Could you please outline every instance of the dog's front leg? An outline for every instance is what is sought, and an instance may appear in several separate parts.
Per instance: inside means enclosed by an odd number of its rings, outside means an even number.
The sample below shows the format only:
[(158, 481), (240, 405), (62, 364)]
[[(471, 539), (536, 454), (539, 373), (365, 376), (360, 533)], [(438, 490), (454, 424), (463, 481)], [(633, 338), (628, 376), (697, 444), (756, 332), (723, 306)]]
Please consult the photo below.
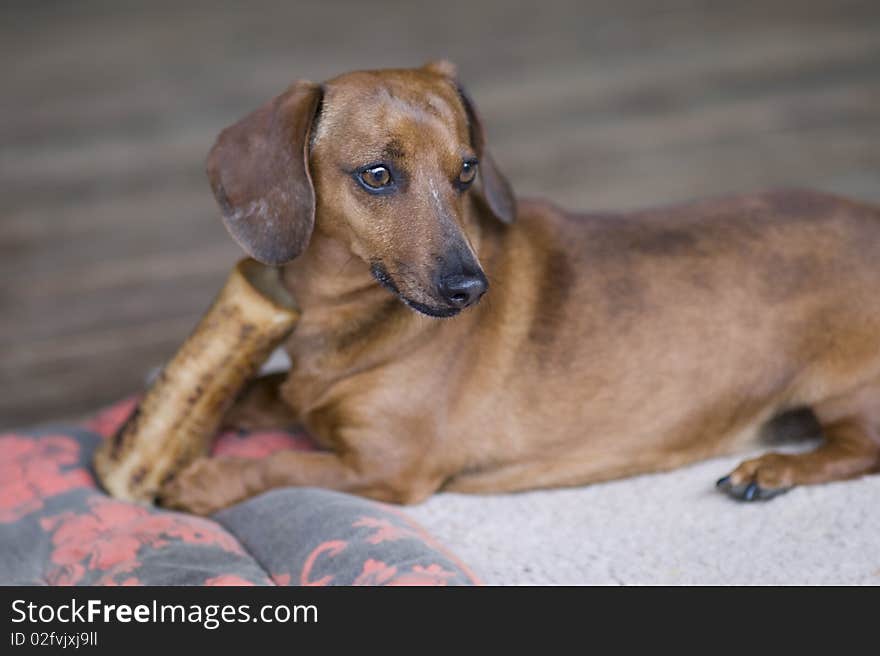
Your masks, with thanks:
[(255, 431), (256, 430), (273, 430), (290, 427), (297, 423), (298, 418), (292, 408), (285, 402), (281, 393), (281, 387), (288, 377), (287, 371), (258, 377), (250, 382), (240, 394), (223, 418), (222, 427), (226, 429)]
[(289, 486), (319, 487), (352, 493), (383, 501), (397, 503), (415, 503), (425, 499), (438, 489), (443, 481), (442, 477), (415, 474), (412, 469), (396, 467), (394, 471), (376, 461), (362, 461), (350, 458), (346, 460), (333, 452), (313, 452), (287, 451), (277, 453), (263, 459), (225, 458), (200, 458), (186, 468), (164, 487), (160, 495), (160, 504), (167, 508), (182, 510), (201, 515), (207, 515), (273, 488)]
[(345, 465), (335, 454), (326, 452), (282, 452), (263, 459), (255, 459), (224, 457), (203, 457), (195, 461), (176, 475), (174, 479), (164, 486), (160, 494), (160, 504), (168, 508), (182, 510), (201, 515), (206, 515), (271, 489), (285, 484), (285, 478), (291, 484), (342, 489), (348, 488), (354, 476), (353, 470)]

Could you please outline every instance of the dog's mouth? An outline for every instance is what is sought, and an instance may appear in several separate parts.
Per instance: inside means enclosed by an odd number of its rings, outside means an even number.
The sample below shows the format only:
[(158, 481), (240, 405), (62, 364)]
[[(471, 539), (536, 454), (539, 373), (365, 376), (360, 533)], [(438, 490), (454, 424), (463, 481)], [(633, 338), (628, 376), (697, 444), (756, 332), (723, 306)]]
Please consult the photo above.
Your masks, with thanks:
[(425, 315), (436, 318), (449, 318), (455, 316), (461, 312), (461, 308), (445, 306), (445, 307), (432, 306), (409, 298), (401, 292), (396, 283), (382, 264), (375, 261), (371, 266), (371, 273), (379, 284), (393, 293), (402, 300), (405, 305), (418, 312)]

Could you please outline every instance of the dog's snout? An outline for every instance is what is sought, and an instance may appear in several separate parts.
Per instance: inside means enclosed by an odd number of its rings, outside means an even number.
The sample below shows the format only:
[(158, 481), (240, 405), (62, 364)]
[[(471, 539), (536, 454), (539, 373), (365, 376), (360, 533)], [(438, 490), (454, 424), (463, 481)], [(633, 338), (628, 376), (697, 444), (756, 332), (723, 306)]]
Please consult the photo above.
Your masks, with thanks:
[(441, 282), (440, 291), (446, 301), (451, 305), (457, 308), (465, 308), (477, 302), (488, 289), (488, 282), (483, 274), (475, 275), (453, 275), (445, 277)]

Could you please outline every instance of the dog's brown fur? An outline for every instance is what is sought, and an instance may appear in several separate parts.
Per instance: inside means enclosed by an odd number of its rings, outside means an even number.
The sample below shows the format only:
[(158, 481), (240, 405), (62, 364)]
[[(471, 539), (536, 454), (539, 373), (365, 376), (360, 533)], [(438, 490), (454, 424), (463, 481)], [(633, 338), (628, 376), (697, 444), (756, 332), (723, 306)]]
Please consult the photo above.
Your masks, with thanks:
[[(304, 313), (287, 346), (293, 364), (289, 375), (261, 379), (240, 401), (229, 420), (254, 427), (303, 423), (327, 451), (281, 453), (261, 461), (203, 458), (165, 487), (164, 503), (205, 514), (276, 486), (320, 486), (400, 503), (419, 502), (438, 490), (482, 493), (577, 485), (671, 468), (748, 447), (770, 419), (806, 407), (822, 427), (824, 444), (801, 456), (772, 454), (741, 464), (722, 485), (731, 493), (749, 499), (767, 497), (788, 487), (859, 476), (880, 468), (880, 210), (813, 191), (781, 191), (629, 213), (570, 214), (546, 202), (521, 202), (518, 208), (487, 150), (478, 115), (456, 85), (453, 66), (440, 62), (419, 69), (350, 73), (320, 86), (302, 82), (222, 134), (209, 160), (209, 174), (233, 236), (258, 260), (284, 264), (284, 280)], [(452, 257), (477, 260), (492, 286), (482, 302), (447, 320), (423, 316), (402, 304), (437, 308), (436, 276)], [(371, 196), (353, 181), (351, 169), (389, 159), (406, 173), (406, 186), (392, 196)], [(453, 185), (464, 157), (479, 156), (482, 191), (457, 191)], [(378, 285), (372, 271), (398, 294)]]

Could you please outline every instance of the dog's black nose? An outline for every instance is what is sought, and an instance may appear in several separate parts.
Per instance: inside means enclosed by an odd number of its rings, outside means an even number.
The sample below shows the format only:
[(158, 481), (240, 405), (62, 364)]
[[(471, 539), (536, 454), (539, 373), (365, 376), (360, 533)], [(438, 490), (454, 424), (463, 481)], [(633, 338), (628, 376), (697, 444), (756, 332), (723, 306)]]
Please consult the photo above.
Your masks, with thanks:
[(457, 308), (464, 308), (476, 303), (488, 288), (488, 282), (483, 274), (476, 275), (456, 275), (448, 276), (440, 282), (440, 292), (445, 300), (451, 305)]

